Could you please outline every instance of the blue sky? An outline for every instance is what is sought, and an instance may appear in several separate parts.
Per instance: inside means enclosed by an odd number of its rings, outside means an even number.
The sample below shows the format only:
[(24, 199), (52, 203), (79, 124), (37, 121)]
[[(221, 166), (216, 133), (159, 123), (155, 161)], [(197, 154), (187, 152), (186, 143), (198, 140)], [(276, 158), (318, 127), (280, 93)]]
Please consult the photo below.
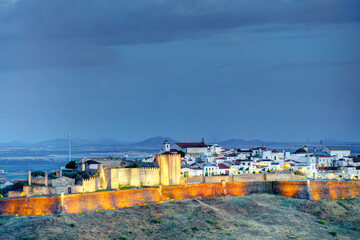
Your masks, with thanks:
[(135, 141), (158, 135), (167, 136), (186, 141), (215, 138), (219, 140), (229, 138), (260, 139), (266, 141), (315, 141), (327, 138), (360, 142), (360, 94), (360, 2), (347, 0), (299, 1), (292, 0), (224, 1), (211, 0), (195, 1), (164, 1), (160, 0), (138, 1), (22, 0), (14, 1), (0, 0), (0, 142), (16, 140), (35, 141), (66, 136), (69, 131), (77, 138), (111, 138), (127, 141)]

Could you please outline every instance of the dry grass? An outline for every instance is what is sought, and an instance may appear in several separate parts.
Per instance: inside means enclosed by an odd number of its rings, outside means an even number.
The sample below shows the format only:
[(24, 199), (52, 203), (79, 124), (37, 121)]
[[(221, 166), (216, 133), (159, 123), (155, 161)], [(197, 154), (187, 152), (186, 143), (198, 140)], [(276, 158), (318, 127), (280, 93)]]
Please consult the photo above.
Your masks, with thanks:
[(72, 215), (36, 216), (0, 216), (0, 239), (120, 239), (170, 239), (289, 239), (357, 239), (360, 235), (360, 199), (315, 201), (288, 198), (279, 196), (263, 194), (256, 194), (244, 197), (224, 197), (193, 200), (171, 201), (161, 204), (151, 204), (144, 206)]

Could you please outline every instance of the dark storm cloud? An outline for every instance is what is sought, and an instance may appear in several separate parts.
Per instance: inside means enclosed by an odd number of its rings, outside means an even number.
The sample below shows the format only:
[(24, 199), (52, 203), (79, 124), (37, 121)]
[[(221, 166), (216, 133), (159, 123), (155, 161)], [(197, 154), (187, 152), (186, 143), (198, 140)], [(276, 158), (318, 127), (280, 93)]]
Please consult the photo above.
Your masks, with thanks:
[(360, 1), (326, 0), (321, 1), (307, 0), (303, 1), (261, 0), (256, 1), (238, 0), (221, 1), (215, 0), (185, 1), (173, 1), (155, 0), (143, 1), (133, 0), (129, 1), (105, 0), (98, 1), (90, 0), (31, 0), (7, 1), (1, 0), (0, 9), (0, 71), (21, 69), (90, 66), (111, 64), (116, 62), (114, 53), (105, 46), (116, 45), (130, 45), (144, 43), (152, 43), (186, 39), (197, 39), (212, 35), (229, 29), (242, 28), (247, 31), (261, 32), (266, 31), (277, 31), (298, 25), (340, 24), (360, 21)]
[(329, 0), (317, 1), (312, 0), (298, 1), (270, 1), (266, 0), (250, 1), (239, 0), (229, 1), (204, 0), (200, 1), (164, 1), (160, 0), (142, 1), (133, 0), (129, 1), (107, 0), (98, 1), (88, 0), (23, 0), (11, 5), (17, 5), (7, 9), (9, 13), (3, 18), (0, 24), (0, 38), (38, 38), (85, 39), (93, 42), (105, 44), (131, 44), (168, 41), (177, 39), (206, 36), (215, 32), (232, 28), (278, 24), (335, 24), (353, 22), (360, 22), (360, 1)]

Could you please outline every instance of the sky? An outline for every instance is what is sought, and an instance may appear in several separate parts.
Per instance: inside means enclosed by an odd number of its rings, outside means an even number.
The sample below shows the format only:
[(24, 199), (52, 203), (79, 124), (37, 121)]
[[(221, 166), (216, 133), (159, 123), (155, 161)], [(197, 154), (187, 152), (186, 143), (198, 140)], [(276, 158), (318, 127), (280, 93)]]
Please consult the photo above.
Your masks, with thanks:
[(318, 141), (322, 139), (334, 139), (360, 142), (360, 0), (227, 0), (143, 0), (0, 0), (0, 143), (16, 140), (32, 142), (55, 138), (66, 138), (69, 131), (73, 137), (92, 139), (111, 138), (123, 141), (137, 141), (156, 136), (167, 136), (184, 141), (200, 141), (202, 137), (209, 139), (223, 140), (231, 138), (258, 139), (265, 141)]

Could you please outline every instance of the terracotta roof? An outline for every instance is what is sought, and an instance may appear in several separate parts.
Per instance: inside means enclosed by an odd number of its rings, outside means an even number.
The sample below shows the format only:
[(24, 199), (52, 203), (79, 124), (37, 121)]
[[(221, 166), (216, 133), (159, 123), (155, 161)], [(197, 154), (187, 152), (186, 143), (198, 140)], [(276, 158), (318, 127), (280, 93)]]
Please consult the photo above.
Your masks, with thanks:
[(229, 167), (224, 164), (220, 164), (222, 163), (218, 164), (218, 168), (221, 169), (230, 169), (230, 167)]
[(275, 148), (274, 150), (273, 148), (272, 153), (278, 153), (278, 152)]
[(207, 147), (207, 145), (201, 142), (191, 142), (187, 143), (174, 143), (177, 145), (181, 148), (203, 148)]

